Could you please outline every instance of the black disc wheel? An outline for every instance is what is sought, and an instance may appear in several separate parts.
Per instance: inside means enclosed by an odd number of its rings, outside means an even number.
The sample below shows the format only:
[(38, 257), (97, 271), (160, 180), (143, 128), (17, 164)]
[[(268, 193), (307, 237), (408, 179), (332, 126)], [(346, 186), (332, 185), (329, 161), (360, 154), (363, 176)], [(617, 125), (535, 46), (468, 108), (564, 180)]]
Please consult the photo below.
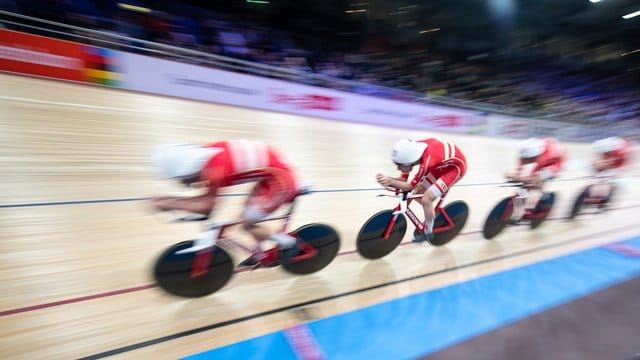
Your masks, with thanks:
[(214, 247), (193, 253), (175, 254), (180, 250), (186, 249), (192, 246), (193, 241), (185, 241), (176, 244), (165, 250), (157, 259), (154, 269), (154, 277), (159, 287), (168, 292), (177, 296), (193, 298), (205, 296), (213, 293), (225, 286), (233, 274), (234, 266), (228, 253), (220, 247)]
[(513, 197), (508, 197), (500, 201), (492, 210), (485, 221), (483, 229), (483, 237), (486, 239), (491, 239), (498, 235), (507, 225), (513, 213), (514, 207)]
[(322, 269), (328, 265), (335, 259), (340, 247), (340, 240), (336, 231), (328, 225), (315, 223), (302, 226), (291, 233), (291, 235), (297, 237), (301, 243), (310, 245), (316, 252), (314, 256), (303, 260), (293, 261), (282, 265), (284, 269), (292, 273), (299, 274), (308, 274), (316, 272)]
[[(468, 217), (469, 211), (468, 205), (462, 201), (455, 201), (445, 206), (444, 210), (454, 224), (452, 228), (445, 231), (435, 232), (433, 238), (430, 243), (435, 246), (441, 246), (446, 244), (457, 236), (466, 223)], [(449, 224), (443, 214), (438, 214), (434, 223), (434, 230)]]
[[(394, 210), (382, 210), (371, 217), (361, 228), (357, 237), (356, 244), (358, 253), (365, 258), (370, 259), (376, 259), (384, 257), (395, 249), (402, 240), (406, 232), (407, 224), (405, 217), (401, 214), (393, 214)], [(391, 221), (395, 218), (395, 221), (390, 231), (389, 235), (385, 240), (384, 235)]]

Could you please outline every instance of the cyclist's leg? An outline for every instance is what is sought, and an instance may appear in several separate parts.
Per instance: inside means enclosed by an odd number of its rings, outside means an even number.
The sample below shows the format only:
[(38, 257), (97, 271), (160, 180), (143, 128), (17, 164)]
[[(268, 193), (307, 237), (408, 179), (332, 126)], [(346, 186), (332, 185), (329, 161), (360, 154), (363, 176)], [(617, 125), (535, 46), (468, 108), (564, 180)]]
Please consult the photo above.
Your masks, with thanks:
[(413, 241), (428, 240), (433, 237), (433, 229), (436, 215), (435, 210), (435, 205), (439, 199), (445, 196), (451, 187), (463, 177), (465, 173), (465, 167), (457, 163), (453, 162), (440, 167), (437, 171), (427, 174), (427, 180), (430, 184), (420, 199), (422, 204), (425, 218), (425, 231), (424, 236), (417, 236)]
[[(295, 195), (295, 186), (293, 178), (289, 172), (279, 169), (269, 169), (264, 177), (256, 184), (248, 197), (242, 214), (243, 224), (243, 228), (251, 234), (256, 241), (257, 246), (251, 257), (255, 260), (264, 254), (263, 242), (269, 239), (274, 241), (278, 244), (280, 248), (292, 248), (296, 243), (296, 239), (288, 234), (281, 232), (274, 233), (266, 227), (262, 226), (257, 223), (271, 214), (281, 206), (291, 201)], [(251, 263), (251, 259), (247, 259), (244, 263)]]

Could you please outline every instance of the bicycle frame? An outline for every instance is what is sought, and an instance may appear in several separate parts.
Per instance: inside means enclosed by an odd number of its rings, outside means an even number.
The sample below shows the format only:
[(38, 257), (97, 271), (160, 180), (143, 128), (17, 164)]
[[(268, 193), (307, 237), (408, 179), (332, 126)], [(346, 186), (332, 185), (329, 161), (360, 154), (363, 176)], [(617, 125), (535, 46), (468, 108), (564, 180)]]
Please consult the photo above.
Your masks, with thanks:
[[(421, 221), (409, 207), (414, 198), (423, 196), (421, 193), (417, 196), (409, 196), (409, 192), (403, 192), (401, 198), (400, 202), (394, 209), (393, 215), (387, 226), (383, 235), (383, 240), (387, 240), (399, 215), (405, 213), (414, 225), (420, 232), (424, 232), (426, 226), (425, 222)], [(437, 203), (434, 210), (437, 218), (438, 214), (442, 214), (446, 221), (447, 225), (434, 228), (432, 232), (437, 233), (452, 229), (455, 225), (449, 216), (441, 205), (444, 199), (443, 195)]]
[[(232, 238), (225, 236), (225, 231), (233, 226), (241, 224), (242, 220), (234, 220), (232, 221), (208, 224), (206, 231), (213, 231), (215, 235), (214, 240), (215, 244), (225, 245), (243, 250), (247, 252), (253, 251)], [(287, 214), (266, 218), (255, 222), (257, 223), (261, 223), (279, 220), (285, 220), (283, 225), (280, 229), (281, 232), (285, 232), (288, 227), (291, 212), (285, 213)], [(214, 232), (218, 230), (216, 235)]]
[(596, 179), (598, 180), (596, 183), (592, 184), (587, 187), (588, 191), (587, 195), (584, 200), (583, 205), (602, 205), (608, 203), (609, 196), (603, 195), (592, 195), (593, 189), (594, 186), (607, 185), (611, 186), (609, 190), (611, 192), (615, 186), (609, 180), (614, 177), (610, 176), (611, 177), (601, 177)]
[[(242, 223), (242, 220), (229, 220), (231, 221), (216, 222), (205, 225), (205, 230), (200, 236), (212, 235), (209, 240), (213, 244), (204, 249), (197, 251), (195, 255), (191, 273), (191, 277), (196, 277), (207, 272), (211, 257), (216, 246), (221, 245), (227, 247), (239, 249), (249, 253), (253, 253), (253, 250), (230, 237), (225, 236), (224, 232), (229, 228)], [(255, 222), (256, 223), (261, 223), (279, 220), (284, 220), (283, 224), (279, 231), (285, 232), (289, 226), (291, 216), (295, 207), (295, 198), (286, 213), (282, 215), (269, 217)], [(308, 259), (316, 255), (317, 250), (308, 244), (304, 243), (299, 247), (303, 250), (302, 254), (295, 257), (297, 261)], [(265, 264), (270, 264), (278, 260), (277, 250), (279, 246), (266, 251), (266, 257), (262, 262)]]
[(595, 197), (589, 196), (584, 200), (583, 204), (586, 205), (602, 205), (607, 203), (607, 201), (606, 197)]
[[(533, 220), (544, 217), (546, 215), (543, 213), (537, 213), (530, 209), (525, 208), (525, 204), (529, 196), (529, 189), (521, 183), (516, 185), (509, 185), (512, 186), (517, 186), (519, 187), (514, 195), (510, 196), (513, 200), (510, 205), (513, 209), (514, 212), (516, 208), (524, 208), (520, 211), (523, 211), (521, 218), (525, 220)], [(509, 210), (509, 206), (507, 206), (501, 217), (501, 221), (507, 221), (507, 215), (511, 212), (507, 210)], [(538, 190), (541, 192), (543, 190)]]

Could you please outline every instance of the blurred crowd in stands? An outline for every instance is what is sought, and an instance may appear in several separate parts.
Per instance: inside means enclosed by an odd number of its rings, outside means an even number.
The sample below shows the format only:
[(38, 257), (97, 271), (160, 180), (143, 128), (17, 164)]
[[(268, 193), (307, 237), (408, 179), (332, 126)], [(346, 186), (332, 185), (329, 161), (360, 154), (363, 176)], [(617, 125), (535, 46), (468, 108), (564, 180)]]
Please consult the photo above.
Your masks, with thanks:
[[(363, 42), (355, 46), (311, 34), (302, 34), (262, 22), (258, 16), (228, 13), (190, 6), (173, 1), (155, 4), (151, 10), (142, 0), (126, 1), (127, 7), (113, 0), (0, 0), (1, 10), (76, 26), (75, 35), (82, 35), (85, 28), (142, 41), (118, 39), (118, 44), (101, 43), (96, 45), (118, 47), (127, 45), (126, 50), (131, 51), (131, 46), (149, 47), (148, 41), (241, 60), (295, 70), (307, 74), (347, 80), (349, 84), (348, 90), (366, 94), (394, 96), (399, 94), (393, 92), (385, 93), (384, 88), (401, 89), (433, 99), (449, 99), (464, 105), (478, 104), (521, 115), (551, 118), (598, 124), (624, 121), (640, 127), (640, 93), (637, 80), (629, 80), (624, 71), (601, 73), (588, 69), (531, 59), (493, 61), (491, 56), (474, 59), (456, 57), (429, 49), (397, 49), (390, 41), (380, 40)], [(37, 32), (37, 28), (15, 30)]]

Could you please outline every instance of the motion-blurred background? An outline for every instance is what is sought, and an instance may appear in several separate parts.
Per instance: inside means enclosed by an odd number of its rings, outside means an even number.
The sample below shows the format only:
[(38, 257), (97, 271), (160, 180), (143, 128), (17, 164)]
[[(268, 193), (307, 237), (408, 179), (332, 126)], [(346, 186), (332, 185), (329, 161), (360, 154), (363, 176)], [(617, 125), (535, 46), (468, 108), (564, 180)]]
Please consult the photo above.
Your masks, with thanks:
[[(630, 130), (640, 128), (640, 95), (638, 84), (640, 77), (640, 22), (633, 12), (640, 11), (640, 4), (633, 0), (539, 0), (535, 1), (507, 0), (414, 1), (400, 0), (342, 1), (235, 0), (220, 2), (195, 1), (23, 0), (2, 0), (0, 25), (6, 28), (93, 44), (98, 46), (191, 61), (201, 58), (203, 64), (271, 76), (288, 77), (304, 82), (367, 94), (434, 102), (504, 113), (568, 122), (614, 126)], [(251, 64), (265, 64), (276, 68), (262, 68)]]

